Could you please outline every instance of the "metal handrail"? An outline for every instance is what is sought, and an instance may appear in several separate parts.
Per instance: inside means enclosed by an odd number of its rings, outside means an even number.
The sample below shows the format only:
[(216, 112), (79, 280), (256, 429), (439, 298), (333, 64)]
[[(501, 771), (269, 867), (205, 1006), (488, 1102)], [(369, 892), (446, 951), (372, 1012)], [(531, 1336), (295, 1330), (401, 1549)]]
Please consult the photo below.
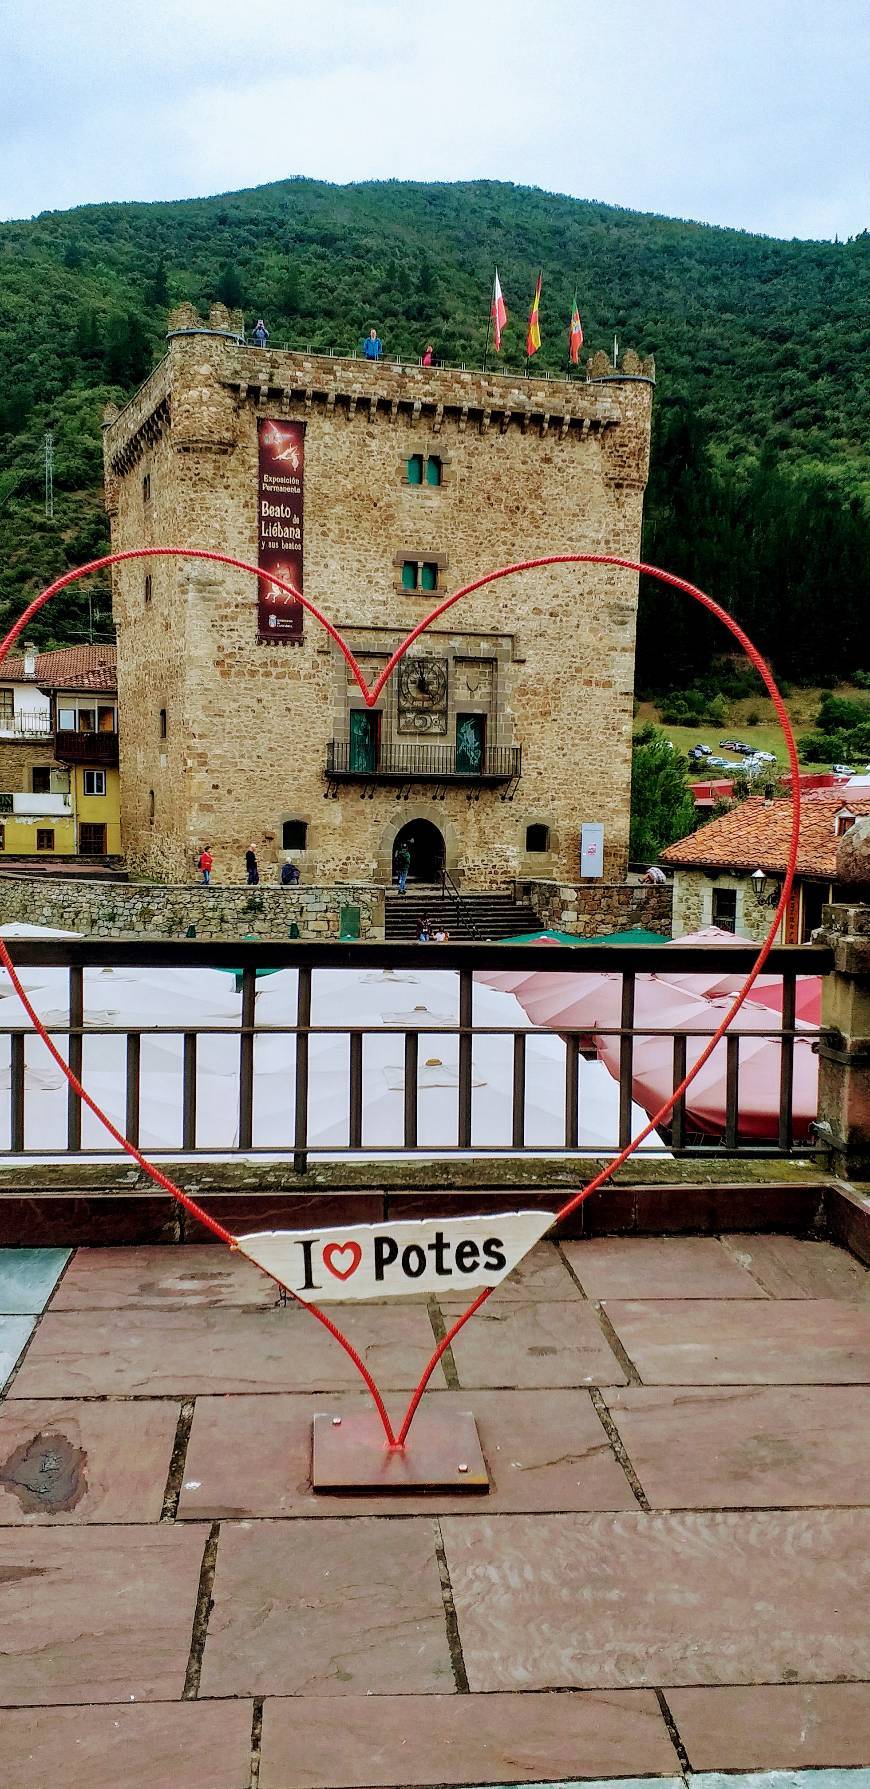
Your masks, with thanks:
[(370, 766), (352, 762), (351, 743), (332, 739), (327, 745), (326, 772), (327, 777), (382, 778), (390, 777), (437, 781), (454, 780), (468, 784), (483, 781), (510, 781), (521, 776), (523, 749), (519, 746), (487, 746), (483, 749), (481, 766), (473, 770), (464, 770), (457, 766), (458, 753), (456, 746), (421, 741), (380, 744), (374, 752)]
[(474, 939), (479, 939), (480, 935), (470, 908), (463, 898), (447, 868), (443, 865), (441, 877), (442, 896), (446, 897), (446, 888), (448, 884), (459, 915), (463, 918)]

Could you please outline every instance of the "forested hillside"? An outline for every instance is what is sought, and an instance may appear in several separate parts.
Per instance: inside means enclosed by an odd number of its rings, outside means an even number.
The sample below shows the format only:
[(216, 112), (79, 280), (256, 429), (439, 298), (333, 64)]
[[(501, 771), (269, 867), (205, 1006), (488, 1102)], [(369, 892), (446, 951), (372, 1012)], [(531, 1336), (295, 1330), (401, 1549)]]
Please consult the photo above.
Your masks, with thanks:
[[(645, 544), (647, 556), (703, 583), (739, 615), (788, 676), (837, 677), (861, 661), (870, 553), (870, 355), (866, 323), (870, 277), (870, 234), (842, 244), (786, 242), (636, 213), (491, 182), (439, 185), (380, 183), (340, 188), (309, 180), (293, 180), (219, 198), (158, 204), (96, 205), (0, 227), (0, 621), (54, 573), (102, 550), (107, 537), (100, 497), (100, 412), (108, 396), (123, 401), (161, 354), (167, 308), (184, 298), (205, 306), (216, 296), (268, 320), (272, 342), (350, 351), (374, 322), (389, 352), (415, 357), (429, 338), (445, 360), (481, 364), (494, 262), (499, 265), (510, 317), (502, 364), (522, 366), (525, 317), (537, 269), (544, 268), (541, 369), (565, 369), (567, 322), (576, 285), (588, 350), (620, 343), (657, 356), (656, 445)], [(691, 678), (708, 665), (712, 641), (708, 627), (657, 593), (643, 600), (638, 679), (651, 689)], [(87, 633), (87, 599), (72, 592), (31, 631), (45, 645)], [(55, 521), (43, 517), (41, 454), (43, 430), (55, 428)], [(110, 625), (105, 587), (95, 594), (95, 629), (103, 635)]]

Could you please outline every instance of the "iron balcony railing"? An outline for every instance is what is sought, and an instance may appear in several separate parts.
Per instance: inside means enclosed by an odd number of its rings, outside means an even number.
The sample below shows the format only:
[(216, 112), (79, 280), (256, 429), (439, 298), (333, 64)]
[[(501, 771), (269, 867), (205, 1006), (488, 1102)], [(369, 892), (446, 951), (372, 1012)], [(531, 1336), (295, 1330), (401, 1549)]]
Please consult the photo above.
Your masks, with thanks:
[(326, 777), (335, 780), (401, 780), (474, 783), (503, 783), (518, 779), (522, 771), (522, 748), (518, 746), (483, 746), (476, 761), (456, 745), (418, 741), (381, 745), (367, 753), (350, 742), (333, 740), (327, 744)]
[[(673, 1088), (682, 1080), (693, 1038), (699, 1051), (706, 1033), (635, 1024), (635, 983), (639, 972), (725, 974), (748, 969), (756, 953), (752, 946), (630, 946), (539, 947), (506, 943), (390, 944), (101, 941), (15, 939), (12, 956), (27, 985), (29, 970), (61, 967), (68, 977), (68, 1020), (59, 1022), (54, 994), (49, 1032), (87, 1088), (89, 1039), (116, 1039), (111, 1058), (118, 1066), (114, 1093), (106, 1093), (104, 1068), (92, 1089), (132, 1141), (156, 1156), (278, 1154), (304, 1173), (310, 1157), (407, 1153), (446, 1158), (461, 1152), (540, 1155), (577, 1154), (582, 1124), (580, 1057), (588, 1047), (588, 1032), (557, 1027), (564, 1064), (558, 1136), (545, 1145), (527, 1143), (526, 1072), (539, 1030), (480, 1022), (475, 1011), (475, 972), (616, 973), (622, 978), (620, 1024), (598, 1030), (619, 1040), (618, 1123), (608, 1145), (624, 1145), (632, 1135), (633, 1061), (636, 1040), (657, 1035), (673, 1040)], [(772, 1013), (769, 1028), (742, 1032), (739, 1021), (727, 1037), (727, 1105), (721, 1137), (693, 1135), (683, 1100), (676, 1107), (662, 1141), (672, 1155), (723, 1158), (807, 1155), (820, 1145), (793, 1135), (794, 1041), (823, 1036), (823, 1031), (794, 1025), (798, 977), (828, 972), (834, 963), (831, 949), (817, 945), (775, 948), (766, 969), (783, 977), (782, 1017)], [(26, 1034), (13, 1000), (6, 998), (0, 1033), (0, 1085), (9, 1089), (6, 1111), (0, 1103), (0, 1157), (83, 1153), (82, 1105), (57, 1079), (64, 1134), (62, 1145), (48, 1141), (45, 1105), (48, 1056), (40, 1037)], [(173, 1016), (156, 1023), (105, 1022), (106, 1009), (118, 1005), (107, 971), (133, 968), (176, 971), (207, 967), (234, 971), (239, 1011), (230, 1023), (185, 1023), (185, 990), (180, 976), (177, 1001), (165, 990), (155, 1002)], [(397, 971), (394, 1015), (373, 1012), (370, 1022), (312, 1023), (313, 978), (322, 970), (353, 972)], [(740, 1076), (754, 1071), (740, 1062), (743, 1036), (755, 1047), (761, 1037), (773, 1039), (780, 1050), (777, 1137), (761, 1144), (741, 1135)], [(397, 1059), (393, 1080), (400, 1134), (390, 1143), (371, 1143), (367, 1135), (366, 1068), (374, 1060), (381, 1099), (388, 1090), (382, 1058), (384, 1038), (395, 1039)], [(504, 1098), (497, 1100), (502, 1136), (487, 1135), (475, 1112), (476, 1043), (502, 1038)], [(437, 1143), (420, 1138), (420, 1101), (433, 1049), (448, 1053), (452, 1039), (456, 1071), (447, 1081), (449, 1111)], [(403, 982), (417, 969), (448, 971), (458, 979), (457, 1019), (448, 1022), (417, 1007)], [(233, 1142), (216, 1143), (197, 1108), (200, 1073), (221, 1050), (221, 1115), (232, 1114)], [(289, 1039), (286, 1067), (270, 1079), (272, 1102), (268, 1142), (258, 1122), (257, 1052), (275, 1038)], [(283, 1022), (266, 1022), (257, 1014), (258, 977), (280, 969), (296, 970)], [(344, 1128), (340, 1143), (311, 1141), (315, 1100)], [(149, 1114), (156, 1108), (172, 1115), (172, 1141), (152, 1147)], [(341, 1044), (341, 1067), (320, 1084), (324, 1041)], [(94, 1141), (94, 1121), (90, 1116), (83, 1152), (117, 1157), (119, 1150)]]

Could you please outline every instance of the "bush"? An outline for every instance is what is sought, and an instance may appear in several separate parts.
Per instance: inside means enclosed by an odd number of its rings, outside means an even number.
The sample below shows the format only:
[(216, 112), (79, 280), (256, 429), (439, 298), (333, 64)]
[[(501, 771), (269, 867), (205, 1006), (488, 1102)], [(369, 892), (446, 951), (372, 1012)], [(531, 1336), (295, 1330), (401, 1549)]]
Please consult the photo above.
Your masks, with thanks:
[(830, 734), (839, 731), (846, 732), (865, 723), (870, 722), (870, 705), (866, 700), (849, 698), (826, 693), (821, 700), (817, 716), (817, 726), (819, 730)]
[(841, 757), (839, 737), (819, 732), (814, 732), (800, 736), (798, 742), (800, 758), (807, 763), (812, 764), (832, 763)]
[(761, 724), (763, 718), (759, 710), (753, 709), (746, 714), (745, 723), (748, 726), (756, 726)]
[(722, 725), (728, 720), (729, 706), (724, 696), (719, 693), (710, 703), (707, 710), (708, 718), (717, 725)]

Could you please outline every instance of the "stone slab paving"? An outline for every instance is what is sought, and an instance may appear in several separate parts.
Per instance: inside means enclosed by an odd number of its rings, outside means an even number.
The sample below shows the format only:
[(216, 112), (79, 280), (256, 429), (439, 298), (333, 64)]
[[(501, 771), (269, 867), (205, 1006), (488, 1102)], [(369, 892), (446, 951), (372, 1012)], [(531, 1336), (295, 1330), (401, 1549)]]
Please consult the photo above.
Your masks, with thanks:
[(252, 1704), (241, 1701), (131, 1704), (7, 1711), (0, 1715), (0, 1775), (5, 1789), (108, 1789), (247, 1789), (250, 1779)]
[(24, 1316), (0, 1315), (0, 1391), (5, 1386), (23, 1349), (34, 1331), (35, 1322), (32, 1317)]
[(0, 1575), (3, 1648), (0, 1654), (0, 1707), (178, 1700), (184, 1689), (203, 1550), (204, 1533), (199, 1527), (156, 1527), (5, 1531), (0, 1536)]
[[(426, 1789), (542, 1785), (556, 1789), (870, 1789), (870, 1496), (870, 1343), (865, 1269), (834, 1245), (784, 1236), (681, 1237), (543, 1244), (455, 1341), (426, 1395), (476, 1415), (493, 1483), (487, 1498), (316, 1498), (309, 1485), (311, 1415), (367, 1407), (350, 1361), (307, 1314), (275, 1306), (273, 1285), (218, 1247), (202, 1246), (66, 1251), (16, 1251), (15, 1296), (35, 1308), (0, 1313), (9, 1385), (0, 1409), (0, 1784), (3, 1789), (254, 1789)], [(394, 1418), (432, 1350), (440, 1319), (420, 1304), (347, 1307), (337, 1315), (380, 1378)], [(693, 1773), (780, 1772), (748, 1778)]]
[[(451, 1343), (461, 1388), (539, 1388), (623, 1384), (627, 1377), (598, 1324), (592, 1306), (582, 1302), (496, 1303), (491, 1299)], [(449, 1325), (464, 1305), (445, 1301), (443, 1309)]]
[[(491, 1510), (635, 1509), (635, 1498), (587, 1392), (561, 1389), (542, 1399), (538, 1392), (479, 1391), (472, 1397), (461, 1391), (440, 1391), (438, 1400), (462, 1410), (473, 1408), (492, 1482), (485, 1506)], [(198, 1398), (178, 1507), (181, 1519), (346, 1515), (347, 1497), (314, 1495), (310, 1485), (312, 1398), (294, 1395), (263, 1398)], [(401, 1511), (468, 1514), (480, 1509), (478, 1498), (438, 1493), (401, 1498)], [(332, 1415), (370, 1408), (367, 1394), (344, 1393), (319, 1402)], [(384, 1514), (384, 1498), (362, 1497), (352, 1504), (358, 1514)], [(391, 1413), (395, 1424), (401, 1412), (398, 1405)]]
[(678, 1761), (653, 1692), (541, 1695), (345, 1697), (338, 1711), (334, 1699), (307, 1699), (305, 1726), (300, 1727), (296, 1700), (268, 1699), (264, 1711), (259, 1789), (285, 1789), (288, 1782), (300, 1789), (366, 1789), (373, 1783), (385, 1789), (414, 1789), (418, 1786), (523, 1783), (564, 1778), (567, 1771), (593, 1776), (604, 1770), (627, 1776), (640, 1769), (667, 1774), (678, 1770)]
[(870, 1386), (796, 1385), (784, 1390), (776, 1386), (682, 1388), (635, 1386), (605, 1391), (605, 1400), (632, 1463), (653, 1509), (865, 1505), (870, 1495)]
[(432, 1519), (414, 1518), (381, 1521), (351, 1517), (320, 1522), (227, 1524), (221, 1531), (211, 1613), (202, 1670), (203, 1694), (220, 1696), (281, 1695), (347, 1696), (450, 1692), (454, 1685)]
[(780, 1234), (760, 1235), (733, 1234), (722, 1239), (735, 1261), (747, 1269), (773, 1299), (832, 1298), (847, 1301), (870, 1301), (870, 1275), (859, 1261), (834, 1244)]
[(474, 1691), (568, 1687), (587, 1688), (870, 1679), (870, 1509), (707, 1514), (543, 1515), (443, 1519), (442, 1529), (469, 1684)]
[(767, 1294), (758, 1280), (715, 1237), (591, 1237), (577, 1241), (569, 1240), (562, 1244), (562, 1251), (589, 1298), (597, 1300), (631, 1298), (763, 1298)]
[(275, 1306), (278, 1301), (278, 1288), (249, 1261), (226, 1248), (213, 1245), (189, 1245), (180, 1250), (158, 1246), (131, 1248), (79, 1248), (53, 1300), (52, 1310), (116, 1310), (123, 1307), (149, 1309), (250, 1306), (259, 1308)]
[(604, 1308), (642, 1381), (654, 1384), (870, 1384), (870, 1306), (829, 1300), (755, 1301), (692, 1300), (606, 1301)]
[(43, 1310), (70, 1256), (69, 1249), (0, 1248), (0, 1314), (38, 1314)]
[[(211, 1391), (224, 1393), (338, 1389), (359, 1384), (358, 1370), (321, 1325), (299, 1306), (257, 1310), (215, 1309), (130, 1309), (123, 1305), (123, 1321), (112, 1311), (47, 1312), (9, 1394), (15, 1397), (69, 1396), (188, 1396)], [(341, 1325), (383, 1387), (412, 1388), (435, 1344), (427, 1311), (422, 1307), (377, 1308), (362, 1305), (343, 1308)]]
[(733, 1769), (764, 1769), (790, 1767), (861, 1766), (870, 1761), (870, 1688), (865, 1684), (831, 1683), (791, 1685), (669, 1689), (666, 1696), (692, 1767), (701, 1771), (726, 1764)]
[(0, 1405), (0, 1525), (91, 1523), (154, 1523), (160, 1518), (179, 1415), (179, 1404), (168, 1400), (89, 1402), (7, 1400)]

